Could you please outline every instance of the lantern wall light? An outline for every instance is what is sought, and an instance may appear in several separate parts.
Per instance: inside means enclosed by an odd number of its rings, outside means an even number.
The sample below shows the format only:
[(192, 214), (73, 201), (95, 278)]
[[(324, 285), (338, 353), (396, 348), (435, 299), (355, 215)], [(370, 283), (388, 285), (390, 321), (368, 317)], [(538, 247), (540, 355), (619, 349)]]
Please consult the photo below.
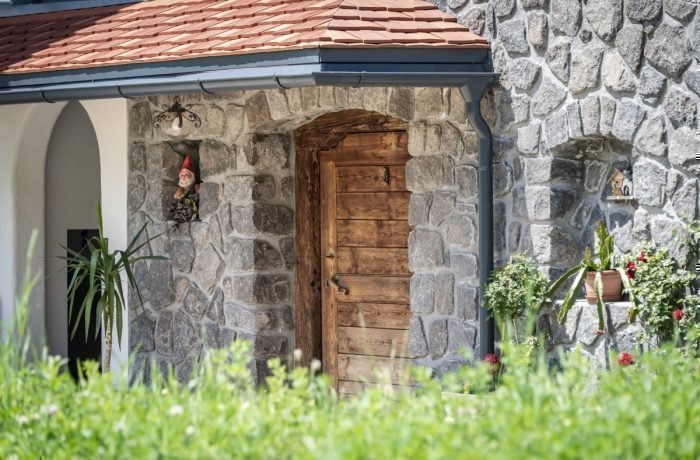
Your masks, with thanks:
[(183, 123), (185, 119), (192, 123), (195, 128), (201, 127), (201, 118), (195, 113), (191, 111), (192, 105), (188, 104), (183, 106), (180, 101), (180, 97), (175, 95), (173, 104), (170, 106), (162, 105), (162, 111), (156, 111), (154, 114), (154, 120), (153, 125), (155, 128), (159, 128), (166, 123), (171, 123), (170, 128), (177, 133), (181, 131), (183, 127)]

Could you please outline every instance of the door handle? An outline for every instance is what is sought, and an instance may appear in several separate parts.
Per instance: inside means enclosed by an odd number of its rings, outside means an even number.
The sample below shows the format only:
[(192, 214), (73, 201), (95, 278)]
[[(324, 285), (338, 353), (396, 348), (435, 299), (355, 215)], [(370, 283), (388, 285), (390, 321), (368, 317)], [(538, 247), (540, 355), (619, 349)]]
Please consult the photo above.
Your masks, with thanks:
[(347, 295), (349, 294), (349, 290), (345, 287), (341, 285), (341, 281), (338, 275), (333, 275), (331, 278), (327, 278), (326, 282), (326, 286), (329, 287), (332, 285), (337, 289), (339, 293), (343, 295)]

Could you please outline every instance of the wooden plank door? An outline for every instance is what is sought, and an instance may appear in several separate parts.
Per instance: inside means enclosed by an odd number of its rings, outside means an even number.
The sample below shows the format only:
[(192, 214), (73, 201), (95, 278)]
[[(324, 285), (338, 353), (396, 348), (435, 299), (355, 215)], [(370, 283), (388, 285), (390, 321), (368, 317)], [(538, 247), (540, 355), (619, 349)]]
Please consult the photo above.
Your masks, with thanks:
[(341, 394), (356, 393), (368, 383), (377, 382), (381, 374), (389, 375), (394, 384), (402, 383), (409, 362), (408, 343), (410, 273), (408, 269), (408, 211), (410, 194), (405, 187), (405, 165), (408, 157), (405, 132), (351, 134), (336, 148), (320, 156), (321, 196), (321, 255), (323, 288), (322, 301), (322, 336), (324, 369), (333, 379)]

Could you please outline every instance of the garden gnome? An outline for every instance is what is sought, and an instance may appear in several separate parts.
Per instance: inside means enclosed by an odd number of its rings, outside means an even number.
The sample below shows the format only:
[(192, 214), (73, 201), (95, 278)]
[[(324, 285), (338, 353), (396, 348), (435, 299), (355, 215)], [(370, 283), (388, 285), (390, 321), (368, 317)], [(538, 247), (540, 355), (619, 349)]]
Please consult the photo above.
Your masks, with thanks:
[(174, 197), (177, 201), (184, 197), (193, 193), (199, 193), (200, 185), (196, 183), (196, 177), (194, 168), (192, 164), (191, 156), (187, 154), (184, 160), (179, 175), (178, 189), (176, 191)]

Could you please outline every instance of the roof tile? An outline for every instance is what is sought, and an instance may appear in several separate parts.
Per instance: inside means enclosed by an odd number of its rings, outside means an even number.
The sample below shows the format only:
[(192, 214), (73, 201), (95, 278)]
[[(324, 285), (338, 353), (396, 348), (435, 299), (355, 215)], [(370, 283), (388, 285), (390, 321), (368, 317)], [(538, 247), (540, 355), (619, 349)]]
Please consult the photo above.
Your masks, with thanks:
[(457, 23), (456, 19), (424, 0), (152, 0), (138, 3), (5, 18), (0, 19), (0, 74), (39, 72), (196, 58), (203, 56), (216, 56), (319, 47), (437, 48), (446, 47), (488, 48), (488, 42)]

